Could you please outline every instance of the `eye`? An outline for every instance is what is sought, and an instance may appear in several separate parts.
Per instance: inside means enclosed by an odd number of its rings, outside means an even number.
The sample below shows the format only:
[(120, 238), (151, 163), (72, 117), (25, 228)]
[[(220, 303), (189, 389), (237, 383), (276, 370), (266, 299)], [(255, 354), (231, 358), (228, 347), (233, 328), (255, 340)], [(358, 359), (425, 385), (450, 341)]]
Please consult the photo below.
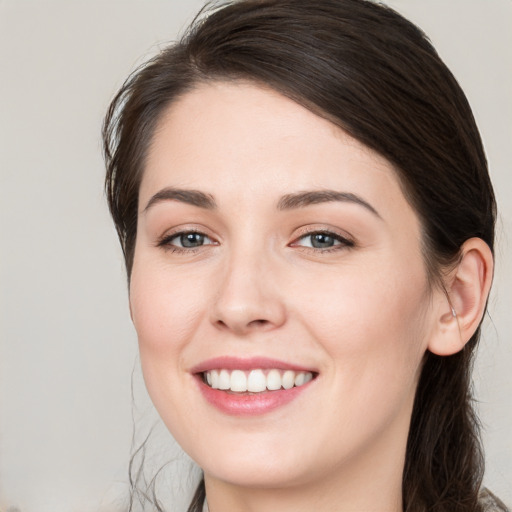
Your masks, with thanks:
[(318, 250), (326, 250), (347, 247), (351, 247), (355, 244), (353, 242), (335, 233), (324, 231), (315, 231), (302, 236), (291, 245), (310, 248)]
[(213, 245), (214, 243), (208, 236), (201, 232), (190, 231), (186, 232), (179, 232), (165, 237), (157, 244), (167, 249), (178, 250), (194, 249), (206, 245)]

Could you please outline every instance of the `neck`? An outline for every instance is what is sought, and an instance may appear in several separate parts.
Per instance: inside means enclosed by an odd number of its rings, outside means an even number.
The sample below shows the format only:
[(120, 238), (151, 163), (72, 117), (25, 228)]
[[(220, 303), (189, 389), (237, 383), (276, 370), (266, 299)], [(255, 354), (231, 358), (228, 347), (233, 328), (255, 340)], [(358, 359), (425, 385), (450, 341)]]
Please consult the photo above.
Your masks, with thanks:
[(388, 487), (373, 486), (372, 488), (359, 491), (348, 489), (348, 485), (343, 485), (344, 493), (326, 483), (313, 489), (302, 487), (298, 489), (235, 489), (227, 489), (218, 483), (206, 482), (209, 512), (267, 512), (271, 510), (278, 510), (282, 512), (312, 512), (310, 510), (330, 512), (402, 512), (401, 490), (397, 489), (393, 491)]

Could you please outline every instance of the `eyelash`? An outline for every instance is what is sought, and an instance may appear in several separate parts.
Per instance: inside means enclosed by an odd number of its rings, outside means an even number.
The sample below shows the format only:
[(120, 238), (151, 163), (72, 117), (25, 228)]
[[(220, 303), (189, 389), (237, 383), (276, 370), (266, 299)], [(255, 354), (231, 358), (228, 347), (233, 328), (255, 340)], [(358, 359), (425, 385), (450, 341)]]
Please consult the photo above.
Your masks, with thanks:
[(191, 235), (199, 235), (211, 241), (213, 240), (209, 236), (202, 232), (197, 230), (187, 230), (173, 233), (168, 235), (164, 235), (159, 241), (158, 239), (157, 246), (162, 248), (166, 251), (174, 253), (183, 254), (188, 253), (188, 254), (197, 252), (200, 248), (206, 245), (219, 245), (215, 242), (207, 244), (203, 244), (196, 247), (186, 247), (174, 245), (171, 242), (176, 239), (184, 236)]
[[(347, 238), (328, 230), (312, 230), (302, 234), (289, 245), (292, 247), (298, 247), (305, 251), (324, 254), (342, 250), (349, 248), (354, 247), (355, 243)], [(218, 243), (212, 240), (209, 236), (202, 232), (197, 230), (186, 230), (166, 235), (157, 241), (157, 246), (173, 253), (183, 254), (188, 253), (188, 254), (197, 252), (202, 247), (206, 245), (218, 245)], [(198, 235), (203, 237), (213, 243), (203, 244), (193, 247), (186, 247), (173, 245), (171, 241), (189, 235)], [(338, 243), (330, 247), (319, 248), (310, 246), (300, 245), (298, 242), (309, 237), (317, 236), (322, 235), (331, 239)]]
[[(334, 232), (327, 230), (315, 229), (301, 234), (295, 241), (290, 244), (293, 247), (298, 247), (302, 250), (321, 254), (330, 253), (350, 248), (355, 246), (354, 241)], [(317, 248), (309, 246), (300, 245), (298, 242), (307, 238), (310, 237), (321, 235), (332, 239), (338, 243), (330, 247), (321, 248)]]

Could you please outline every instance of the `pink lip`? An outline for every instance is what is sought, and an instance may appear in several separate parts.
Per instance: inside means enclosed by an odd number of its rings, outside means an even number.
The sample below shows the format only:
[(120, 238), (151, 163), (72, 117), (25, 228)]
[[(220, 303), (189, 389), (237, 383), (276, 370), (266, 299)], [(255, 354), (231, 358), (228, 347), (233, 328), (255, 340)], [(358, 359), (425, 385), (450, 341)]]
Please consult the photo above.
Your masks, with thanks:
[(316, 372), (314, 369), (273, 359), (262, 357), (240, 358), (229, 356), (224, 356), (207, 360), (200, 363), (189, 371), (194, 374), (200, 373), (214, 369), (226, 369), (231, 370), (238, 369), (246, 371), (254, 369), (275, 369), (301, 371), (312, 372)]
[(207, 401), (221, 411), (227, 414), (237, 416), (247, 416), (260, 415), (271, 411), (287, 404), (308, 388), (315, 381), (313, 380), (304, 385), (286, 390), (271, 391), (252, 394), (237, 394), (210, 388), (198, 375), (197, 380), (201, 392)]
[(203, 380), (201, 374), (206, 371), (214, 369), (238, 369), (247, 371), (253, 369), (275, 369), (316, 372), (312, 369), (268, 358), (236, 358), (227, 356), (211, 359), (203, 362), (191, 369), (203, 397), (212, 405), (222, 412), (233, 416), (251, 416), (264, 414), (289, 403), (310, 387), (315, 379), (301, 386), (285, 390), (270, 391), (251, 394), (239, 394), (210, 388)]

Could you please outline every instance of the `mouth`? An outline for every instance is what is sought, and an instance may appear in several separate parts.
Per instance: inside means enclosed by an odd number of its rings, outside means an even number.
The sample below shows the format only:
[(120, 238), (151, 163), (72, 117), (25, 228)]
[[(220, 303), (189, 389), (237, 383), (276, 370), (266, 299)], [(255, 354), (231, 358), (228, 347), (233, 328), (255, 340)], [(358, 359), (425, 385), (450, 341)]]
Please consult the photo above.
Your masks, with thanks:
[(262, 358), (238, 358), (229, 356), (216, 358), (204, 362), (192, 369), (191, 373), (195, 376), (201, 392), (206, 401), (222, 412), (230, 415), (245, 416), (261, 415), (283, 406), (293, 401), (306, 392), (318, 377), (319, 373), (313, 369), (272, 359)]
[(211, 388), (234, 393), (263, 393), (271, 391), (287, 390), (305, 385), (316, 377), (317, 373), (307, 371), (281, 370), (276, 368), (272, 369), (254, 369), (249, 371), (245, 371), (240, 369), (214, 369), (199, 373), (204, 383)]

